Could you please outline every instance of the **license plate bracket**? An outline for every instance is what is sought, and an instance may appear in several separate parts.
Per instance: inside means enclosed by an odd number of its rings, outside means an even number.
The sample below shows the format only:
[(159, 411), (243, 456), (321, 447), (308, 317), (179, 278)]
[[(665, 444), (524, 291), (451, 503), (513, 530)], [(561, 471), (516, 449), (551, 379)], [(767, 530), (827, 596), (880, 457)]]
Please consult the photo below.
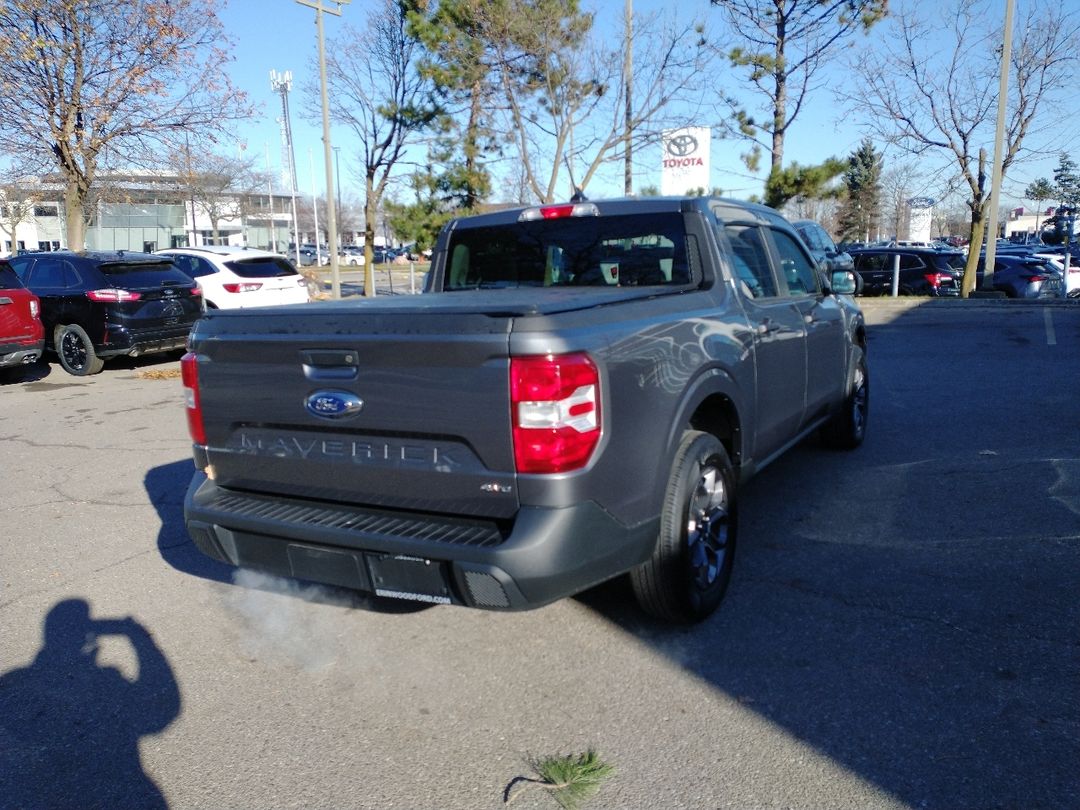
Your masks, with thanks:
[(423, 558), (404, 555), (378, 554), (367, 554), (366, 556), (374, 592), (380, 596), (439, 604), (451, 604), (451, 592), (441, 563)]

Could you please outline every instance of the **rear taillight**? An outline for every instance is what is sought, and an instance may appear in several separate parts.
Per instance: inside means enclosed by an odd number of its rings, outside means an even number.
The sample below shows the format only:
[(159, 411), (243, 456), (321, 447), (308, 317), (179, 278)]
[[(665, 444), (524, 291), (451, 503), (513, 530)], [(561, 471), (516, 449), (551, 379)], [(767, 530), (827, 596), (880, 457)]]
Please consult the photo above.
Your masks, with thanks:
[(200, 445), (206, 445), (206, 438), (198, 382), (198, 376), (197, 355), (189, 351), (181, 358), (181, 374), (184, 393), (189, 433), (194, 443)]
[(1044, 275), (1030, 275), (1026, 276), (1022, 276), (1026, 281), (1031, 282), (1044, 282), (1048, 280), (1050, 276)]
[(253, 292), (259, 290), (263, 283), (249, 282), (247, 283), (227, 283), (222, 285), (225, 291), (231, 293), (240, 293)]
[(140, 300), (142, 296), (139, 293), (121, 289), (99, 289), (85, 292), (86, 297), (92, 301), (109, 303), (114, 302), (127, 302)]
[(40, 314), (40, 309), (39, 300), (35, 298), (31, 298), (29, 302), (29, 310), (32, 318), (39, 318)]
[(595, 365), (586, 354), (577, 353), (557, 356), (549, 355), (510, 358), (510, 387), (515, 465), (518, 473), (557, 473), (580, 469), (588, 463), (600, 438), (601, 426), (599, 374)]
[(930, 286), (937, 288), (943, 283), (952, 280), (952, 276), (942, 273), (935, 272), (935, 273), (924, 274), (924, 277)]

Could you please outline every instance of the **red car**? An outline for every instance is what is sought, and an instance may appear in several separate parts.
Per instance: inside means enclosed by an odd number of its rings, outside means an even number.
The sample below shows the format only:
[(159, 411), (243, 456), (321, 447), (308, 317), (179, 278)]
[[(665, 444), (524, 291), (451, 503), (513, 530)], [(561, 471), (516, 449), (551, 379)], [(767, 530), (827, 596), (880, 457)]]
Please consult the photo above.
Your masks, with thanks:
[(40, 302), (36, 295), (27, 290), (6, 260), (0, 258), (0, 369), (11, 366), (36, 362), (42, 355), (44, 347), (44, 331), (40, 316)]

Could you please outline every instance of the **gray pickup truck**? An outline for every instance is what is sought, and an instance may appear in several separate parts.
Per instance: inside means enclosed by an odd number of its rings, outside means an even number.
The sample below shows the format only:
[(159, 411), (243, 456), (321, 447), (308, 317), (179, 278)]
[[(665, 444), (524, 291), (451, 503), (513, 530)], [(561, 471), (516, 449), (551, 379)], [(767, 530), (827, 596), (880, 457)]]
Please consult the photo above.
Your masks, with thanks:
[(194, 327), (182, 372), (197, 471), (185, 498), (186, 527), (199, 550), (234, 565), (394, 598), (510, 610), (538, 607), (627, 572), (642, 608), (666, 620), (692, 623), (716, 609), (730, 580), (736, 537), (738, 488), (757, 471), (814, 431), (836, 448), (858, 447), (866, 431), (869, 387), (864, 320), (852, 298), (858, 280), (848, 271), (826, 278), (790, 225), (771, 208), (714, 198), (662, 198), (581, 202), (503, 211), (453, 220), (438, 238), (424, 294), (210, 313)]

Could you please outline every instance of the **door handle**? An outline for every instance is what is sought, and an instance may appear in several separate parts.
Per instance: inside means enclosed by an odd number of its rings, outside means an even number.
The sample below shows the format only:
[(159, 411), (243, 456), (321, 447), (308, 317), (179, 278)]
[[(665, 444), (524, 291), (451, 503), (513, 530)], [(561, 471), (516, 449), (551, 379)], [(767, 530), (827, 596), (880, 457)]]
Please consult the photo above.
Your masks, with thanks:
[(759, 336), (766, 336), (780, 331), (782, 327), (780, 323), (770, 318), (766, 318), (756, 326), (756, 331)]

